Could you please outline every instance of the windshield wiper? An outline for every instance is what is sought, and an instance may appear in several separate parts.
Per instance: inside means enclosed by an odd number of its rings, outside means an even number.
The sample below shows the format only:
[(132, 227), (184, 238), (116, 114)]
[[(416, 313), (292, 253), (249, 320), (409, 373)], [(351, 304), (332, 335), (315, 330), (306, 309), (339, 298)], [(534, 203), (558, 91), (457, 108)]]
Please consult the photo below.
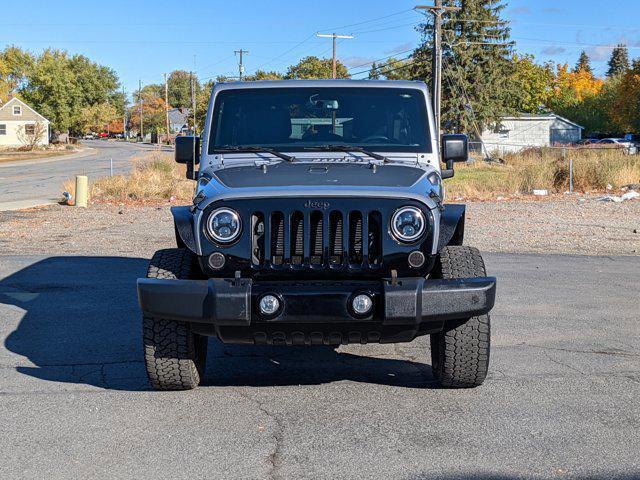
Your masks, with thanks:
[(286, 161), (293, 162), (296, 158), (270, 148), (251, 146), (223, 146), (225, 147), (214, 148), (215, 151), (225, 152), (244, 153), (269, 153)]
[(358, 146), (335, 144), (328, 144), (326, 145), (320, 145), (312, 147), (305, 147), (305, 150), (319, 150), (326, 151), (335, 150), (345, 152), (357, 152), (362, 153), (373, 158), (377, 160), (381, 160), (385, 162), (390, 160), (386, 157), (377, 153), (373, 152)]

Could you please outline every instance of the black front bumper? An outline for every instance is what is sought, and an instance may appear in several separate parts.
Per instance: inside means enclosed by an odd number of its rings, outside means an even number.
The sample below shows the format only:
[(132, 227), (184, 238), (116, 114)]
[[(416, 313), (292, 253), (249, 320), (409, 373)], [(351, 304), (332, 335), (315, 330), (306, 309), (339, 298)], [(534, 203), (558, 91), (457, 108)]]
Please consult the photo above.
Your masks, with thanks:
[[(194, 322), (203, 333), (216, 334), (224, 341), (247, 343), (276, 343), (272, 335), (284, 338), (285, 343), (345, 343), (350, 338), (359, 343), (409, 340), (422, 333), (431, 333), (442, 328), (445, 321), (462, 320), (487, 313), (492, 309), (495, 300), (496, 280), (493, 276), (447, 280), (415, 278), (386, 279), (381, 281), (294, 281), (254, 282), (248, 279), (171, 280), (151, 279), (139, 279), (137, 286), (140, 306), (146, 316), (190, 322)], [(276, 315), (268, 317), (261, 314), (258, 307), (259, 299), (266, 294), (276, 295), (281, 301), (282, 308)], [(367, 293), (373, 300), (373, 307), (369, 315), (359, 316), (351, 310), (351, 301), (358, 293)], [(303, 340), (296, 342), (290, 336), (296, 333)], [(318, 342), (313, 340), (312, 333), (322, 336)], [(405, 332), (398, 337), (394, 332)]]

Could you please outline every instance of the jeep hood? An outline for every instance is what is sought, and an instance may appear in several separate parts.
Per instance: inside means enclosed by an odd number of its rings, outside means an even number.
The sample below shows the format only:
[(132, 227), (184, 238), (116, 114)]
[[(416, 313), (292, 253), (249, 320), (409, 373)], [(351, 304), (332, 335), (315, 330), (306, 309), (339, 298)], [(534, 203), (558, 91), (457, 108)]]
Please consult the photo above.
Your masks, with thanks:
[(264, 168), (255, 166), (241, 166), (220, 169), (213, 174), (220, 183), (229, 188), (246, 188), (265, 187), (269, 188), (292, 187), (329, 187), (342, 186), (363, 187), (372, 186), (404, 188), (410, 187), (425, 175), (425, 170), (411, 166), (397, 165), (376, 165), (347, 163), (343, 164), (335, 163), (295, 163), (281, 162)]
[(291, 163), (285, 161), (274, 164), (264, 165), (247, 165), (222, 168), (212, 171), (199, 179), (198, 196), (202, 198), (197, 207), (203, 209), (212, 202), (235, 198), (299, 197), (359, 197), (412, 198), (426, 204), (431, 208), (436, 208), (436, 202), (428, 196), (433, 187), (427, 176), (436, 169), (432, 167), (424, 168), (394, 164), (347, 163), (315, 163), (307, 162)]

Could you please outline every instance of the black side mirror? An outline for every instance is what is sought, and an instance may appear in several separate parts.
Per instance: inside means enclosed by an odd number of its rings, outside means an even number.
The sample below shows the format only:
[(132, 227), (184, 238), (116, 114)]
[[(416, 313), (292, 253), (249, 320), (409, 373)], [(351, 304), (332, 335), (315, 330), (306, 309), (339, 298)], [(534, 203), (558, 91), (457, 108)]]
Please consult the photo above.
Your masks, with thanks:
[(444, 179), (454, 177), (454, 162), (466, 162), (469, 156), (468, 137), (462, 134), (444, 134), (441, 141), (442, 155), (442, 160), (446, 165), (446, 169), (442, 170), (442, 178)]
[(197, 172), (194, 171), (194, 165), (198, 165), (200, 161), (200, 137), (188, 136), (178, 136), (175, 140), (175, 161), (178, 163), (187, 165), (187, 172), (186, 177), (193, 180), (197, 180)]

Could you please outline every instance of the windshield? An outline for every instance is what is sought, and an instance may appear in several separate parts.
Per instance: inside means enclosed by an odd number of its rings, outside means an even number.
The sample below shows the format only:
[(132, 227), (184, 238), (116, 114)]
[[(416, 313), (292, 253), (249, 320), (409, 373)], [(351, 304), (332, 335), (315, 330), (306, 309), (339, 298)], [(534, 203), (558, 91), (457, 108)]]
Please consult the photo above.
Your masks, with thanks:
[(396, 88), (306, 88), (268, 88), (224, 90), (217, 95), (214, 108), (209, 144), (209, 154), (230, 147), (267, 147), (281, 151), (320, 148), (329, 144), (358, 146), (366, 149), (390, 152), (431, 152), (425, 98), (421, 90)]

